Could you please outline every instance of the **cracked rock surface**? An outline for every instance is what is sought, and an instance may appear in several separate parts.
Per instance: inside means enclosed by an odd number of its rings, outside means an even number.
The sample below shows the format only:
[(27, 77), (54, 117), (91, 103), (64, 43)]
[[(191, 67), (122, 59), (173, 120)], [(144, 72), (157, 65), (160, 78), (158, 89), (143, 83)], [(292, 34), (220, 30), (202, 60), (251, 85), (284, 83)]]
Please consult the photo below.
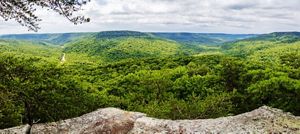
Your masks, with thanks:
[(38, 134), (107, 134), (127, 134), (125, 133), (134, 134), (184, 134), (221, 133), (274, 133), (281, 133), (300, 134), (300, 118), (273, 108), (264, 106), (250, 112), (234, 116), (224, 117), (213, 119), (187, 120), (166, 120), (151, 118), (142, 113), (134, 112), (129, 112), (114, 108), (108, 108), (100, 109), (94, 112), (86, 114), (82, 116), (57, 122), (41, 124), (36, 124), (31, 127), (28, 125), (21, 126), (8, 129), (0, 130), (0, 134), (23, 134), (27, 133)]

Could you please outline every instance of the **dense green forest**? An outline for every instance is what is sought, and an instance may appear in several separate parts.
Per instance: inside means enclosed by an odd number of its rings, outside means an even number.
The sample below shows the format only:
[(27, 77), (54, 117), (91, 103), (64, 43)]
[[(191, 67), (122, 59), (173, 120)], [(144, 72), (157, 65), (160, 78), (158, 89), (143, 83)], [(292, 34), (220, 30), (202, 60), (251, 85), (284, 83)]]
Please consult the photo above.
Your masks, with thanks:
[[(102, 107), (115, 107), (127, 110), (142, 112), (154, 117), (170, 119), (192, 119), (213, 118), (243, 113), (264, 105), (282, 109), (300, 116), (300, 36), (294, 33), (259, 35), (255, 37), (241, 40), (231, 40), (225, 43), (204, 45), (191, 40), (194, 43), (181, 42), (167, 38), (158, 37), (153, 35), (137, 33), (123, 32), (125, 33), (107, 33), (87, 34), (90, 36), (83, 38), (79, 37), (65, 42), (65, 44), (57, 44), (47, 41), (0, 40), (0, 129), (27, 123), (31, 124), (37, 122), (49, 122), (78, 116)], [(65, 61), (61, 61), (61, 54), (65, 54)]]
[(41, 34), (20, 34), (0, 35), (1, 40), (2, 39), (12, 39), (32, 41), (42, 42), (46, 42), (51, 43), (57, 45), (62, 45), (69, 42), (82, 38), (85, 38), (93, 36), (99, 39), (111, 39), (123, 37), (153, 37), (172, 40), (175, 41), (182, 43), (195, 44), (204, 44), (215, 45), (224, 43), (229, 41), (233, 41), (241, 39), (246, 39), (252, 37), (256, 37), (256, 35), (254, 34), (226, 34), (204, 33), (160, 33), (158, 32), (146, 33), (134, 31), (103, 31), (105, 32), (93, 33), (94, 32), (86, 33), (63, 33)]

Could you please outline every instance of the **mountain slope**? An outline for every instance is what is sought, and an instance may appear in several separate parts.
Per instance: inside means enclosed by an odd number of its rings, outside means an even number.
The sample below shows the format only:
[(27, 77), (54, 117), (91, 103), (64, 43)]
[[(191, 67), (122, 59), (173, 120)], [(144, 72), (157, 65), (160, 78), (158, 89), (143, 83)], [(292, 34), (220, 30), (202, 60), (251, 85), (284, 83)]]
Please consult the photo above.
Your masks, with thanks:
[(93, 33), (60, 33), (56, 34), (18, 34), (4, 35), (0, 36), (1, 39), (5, 39), (20, 40), (32, 41), (39, 42), (45, 42), (58, 45), (62, 45), (63, 44), (83, 37), (88, 36)]
[(227, 34), (209, 33), (151, 33), (154, 35), (159, 37), (177, 41), (178, 42), (190, 44), (190, 43), (195, 44), (200, 44), (215, 45), (224, 43), (230, 41), (234, 41), (249, 38), (256, 36), (257, 35), (251, 34)]
[(99, 39), (110, 39), (123, 37), (123, 38), (127, 37), (144, 38), (154, 38), (152, 37), (177, 41), (178, 42), (188, 44), (203, 44), (212, 45), (221, 44), (225, 42), (232, 41), (254, 37), (256, 35), (250, 34), (225, 34), (203, 33), (152, 33), (132, 31), (102, 31), (104, 32), (86, 33), (68, 33), (46, 34), (18, 34), (2, 35), (1, 34), (0, 39), (6, 39), (23, 40), (39, 42), (45, 42), (54, 44), (58, 45), (62, 45), (69, 42), (83, 38), (94, 36)]
[(17, 55), (25, 54), (35, 56), (51, 58), (58, 58), (62, 50), (60, 47), (55, 46), (44, 43), (39, 43), (27, 41), (6, 40), (1, 40), (0, 38), (0, 52), (3, 53), (10, 53), (19, 54)]
[(104, 32), (100, 32), (95, 34), (95, 37), (98, 39), (109, 39), (122, 38), (126, 38), (130, 37), (139, 38), (153, 37), (154, 36), (148, 33), (139, 32), (135, 31), (106, 31)]
[(300, 32), (274, 32), (274, 33), (259, 35), (259, 36), (247, 39), (245, 40), (249, 40), (254, 41), (252, 40), (259, 41), (273, 41), (286, 43), (290, 43), (298, 41), (300, 41)]
[(276, 49), (280, 47), (285, 47), (292, 49), (293, 46), (299, 46), (300, 42), (300, 32), (276, 32), (278, 33), (273, 33), (261, 35), (251, 38), (238, 41), (231, 42), (225, 43), (225, 44), (221, 46), (221, 48), (225, 53), (236, 56), (241, 57), (245, 57), (249, 56), (254, 53), (261, 52), (262, 52), (268, 49)]
[(108, 61), (115, 61), (123, 59), (134, 58), (158, 57), (165, 57), (175, 55), (180, 52), (180, 44), (175, 42), (158, 39), (152, 38), (132, 38), (134, 37), (124, 38), (125, 37), (110, 39), (98, 39), (99, 35), (95, 35), (94, 37), (80, 40), (76, 41), (66, 44), (65, 51), (66, 53), (70, 53), (74, 52), (79, 53), (84, 53), (88, 54), (92, 56), (97, 56), (102, 58)]

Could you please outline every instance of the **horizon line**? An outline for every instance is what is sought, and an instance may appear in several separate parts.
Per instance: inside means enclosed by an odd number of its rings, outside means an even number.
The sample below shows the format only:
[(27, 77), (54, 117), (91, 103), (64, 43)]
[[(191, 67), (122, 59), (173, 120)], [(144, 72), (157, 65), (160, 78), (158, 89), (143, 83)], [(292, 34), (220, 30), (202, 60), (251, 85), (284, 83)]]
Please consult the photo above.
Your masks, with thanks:
[(278, 33), (282, 33), (287, 32), (285, 33), (299, 32), (300, 34), (300, 31), (277, 31), (265, 33), (235, 33), (217, 32), (193, 32), (173, 31), (175, 32), (169, 31), (145, 31), (127, 30), (103, 30), (105, 31), (101, 31), (95, 32), (97, 31), (85, 32), (47, 32), (41, 33), (37, 32), (35, 33), (24, 33), (6, 34), (0, 34), (0, 36), (7, 35), (33, 35), (50, 34), (74, 34), (79, 33), (77, 34), (84, 33), (92, 33), (109, 32), (123, 32), (125, 31), (132, 32), (151, 33), (182, 33), (199, 34), (216, 34), (239, 35), (260, 35), (265, 34)]

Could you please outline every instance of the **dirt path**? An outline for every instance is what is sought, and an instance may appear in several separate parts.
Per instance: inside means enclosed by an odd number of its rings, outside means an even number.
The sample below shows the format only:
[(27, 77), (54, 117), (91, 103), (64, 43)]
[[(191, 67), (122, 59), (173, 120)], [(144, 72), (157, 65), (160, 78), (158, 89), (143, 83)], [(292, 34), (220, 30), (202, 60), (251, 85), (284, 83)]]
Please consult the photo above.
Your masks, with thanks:
[(66, 53), (63, 53), (60, 58), (61, 63), (64, 63), (66, 61), (65, 54)]

